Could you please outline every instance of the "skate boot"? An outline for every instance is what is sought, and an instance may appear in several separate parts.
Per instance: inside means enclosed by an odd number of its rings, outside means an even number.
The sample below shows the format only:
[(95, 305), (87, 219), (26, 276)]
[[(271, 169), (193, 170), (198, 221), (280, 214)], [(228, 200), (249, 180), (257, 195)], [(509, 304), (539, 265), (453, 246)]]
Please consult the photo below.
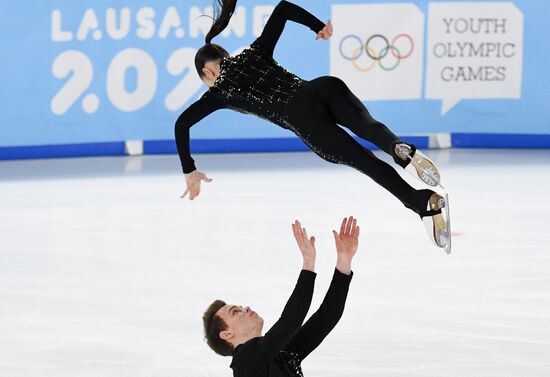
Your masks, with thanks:
[[(447, 193), (444, 197), (434, 192), (430, 197), (428, 201), (426, 210), (421, 213), (421, 217), (427, 231), (429, 237), (436, 247), (443, 248), (446, 253), (450, 255), (451, 249), (451, 234), (450, 221), (449, 202)], [(445, 210), (445, 217), (444, 217), (441, 210)]]
[(399, 143), (394, 146), (394, 154), (404, 161), (410, 160), (410, 163), (400, 164), (408, 172), (419, 179), (426, 184), (433, 187), (439, 185), (440, 185), (440, 174), (434, 163), (425, 155), (412, 146), (405, 143)]

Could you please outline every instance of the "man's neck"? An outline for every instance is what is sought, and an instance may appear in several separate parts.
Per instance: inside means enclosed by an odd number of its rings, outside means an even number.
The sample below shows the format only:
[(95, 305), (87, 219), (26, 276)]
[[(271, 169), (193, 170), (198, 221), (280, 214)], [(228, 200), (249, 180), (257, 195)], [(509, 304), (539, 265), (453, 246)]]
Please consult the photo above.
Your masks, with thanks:
[(235, 349), (240, 345), (241, 345), (247, 342), (252, 339), (263, 336), (259, 333), (257, 334), (244, 337), (241, 338), (232, 342), (231, 342), (233, 346)]

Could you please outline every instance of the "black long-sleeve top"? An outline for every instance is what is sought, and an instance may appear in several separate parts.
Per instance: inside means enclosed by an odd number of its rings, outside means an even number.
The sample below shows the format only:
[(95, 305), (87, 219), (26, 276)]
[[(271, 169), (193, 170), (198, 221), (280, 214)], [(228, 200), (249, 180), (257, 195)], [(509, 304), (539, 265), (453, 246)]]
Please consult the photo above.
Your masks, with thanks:
[(342, 315), (352, 275), (344, 275), (336, 269), (329, 289), (320, 307), (302, 327), (302, 324), (311, 304), (315, 278), (316, 274), (302, 269), (295, 288), (286, 305), (280, 318), (263, 337), (254, 338), (239, 346), (235, 349), (231, 365), (234, 377), (303, 377), (300, 363), (312, 350), (316, 348), (336, 324)]
[(277, 5), (265, 26), (261, 35), (246, 49), (236, 56), (222, 59), (220, 75), (213, 86), (197, 101), (191, 105), (178, 117), (175, 127), (175, 137), (180, 159), (184, 173), (190, 173), (196, 169), (189, 147), (189, 128), (214, 111), (225, 108), (256, 115), (285, 128), (289, 128), (285, 108), (291, 100), (296, 90), (303, 85), (303, 80), (280, 66), (272, 57), (275, 46), (283, 30), (287, 19), (307, 26), (316, 33), (323, 29), (324, 23), (301, 7), (284, 0)]

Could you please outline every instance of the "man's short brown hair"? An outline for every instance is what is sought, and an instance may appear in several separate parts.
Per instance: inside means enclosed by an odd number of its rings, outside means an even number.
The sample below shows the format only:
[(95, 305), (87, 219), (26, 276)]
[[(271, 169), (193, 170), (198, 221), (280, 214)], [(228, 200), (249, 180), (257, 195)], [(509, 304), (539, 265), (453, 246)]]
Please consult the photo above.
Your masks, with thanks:
[(206, 310), (203, 315), (203, 322), (205, 338), (210, 348), (219, 355), (226, 356), (231, 356), (234, 350), (232, 345), (228, 342), (222, 339), (219, 335), (221, 331), (227, 330), (227, 324), (216, 314), (220, 308), (221, 308), (227, 304), (221, 300), (215, 300)]

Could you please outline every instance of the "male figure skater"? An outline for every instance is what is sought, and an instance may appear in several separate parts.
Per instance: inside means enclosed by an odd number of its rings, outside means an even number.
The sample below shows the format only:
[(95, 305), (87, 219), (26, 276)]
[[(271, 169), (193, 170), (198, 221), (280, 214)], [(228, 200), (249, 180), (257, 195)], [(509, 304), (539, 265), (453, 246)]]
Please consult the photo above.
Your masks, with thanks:
[(303, 266), (296, 285), (278, 321), (262, 337), (263, 319), (248, 306), (232, 305), (217, 299), (210, 305), (203, 316), (204, 330), (208, 345), (217, 353), (224, 356), (232, 356), (231, 368), (235, 377), (303, 377), (301, 363), (323, 340), (338, 322), (342, 315), (352, 275), (351, 263), (358, 247), (359, 228), (356, 219), (351, 217), (343, 219), (339, 233), (333, 230), (336, 245), (337, 261), (333, 278), (327, 293), (319, 309), (302, 325), (311, 303), (316, 274), (314, 270), (316, 257), (315, 238), (308, 236), (305, 228), (297, 221), (291, 226), (303, 258)]

